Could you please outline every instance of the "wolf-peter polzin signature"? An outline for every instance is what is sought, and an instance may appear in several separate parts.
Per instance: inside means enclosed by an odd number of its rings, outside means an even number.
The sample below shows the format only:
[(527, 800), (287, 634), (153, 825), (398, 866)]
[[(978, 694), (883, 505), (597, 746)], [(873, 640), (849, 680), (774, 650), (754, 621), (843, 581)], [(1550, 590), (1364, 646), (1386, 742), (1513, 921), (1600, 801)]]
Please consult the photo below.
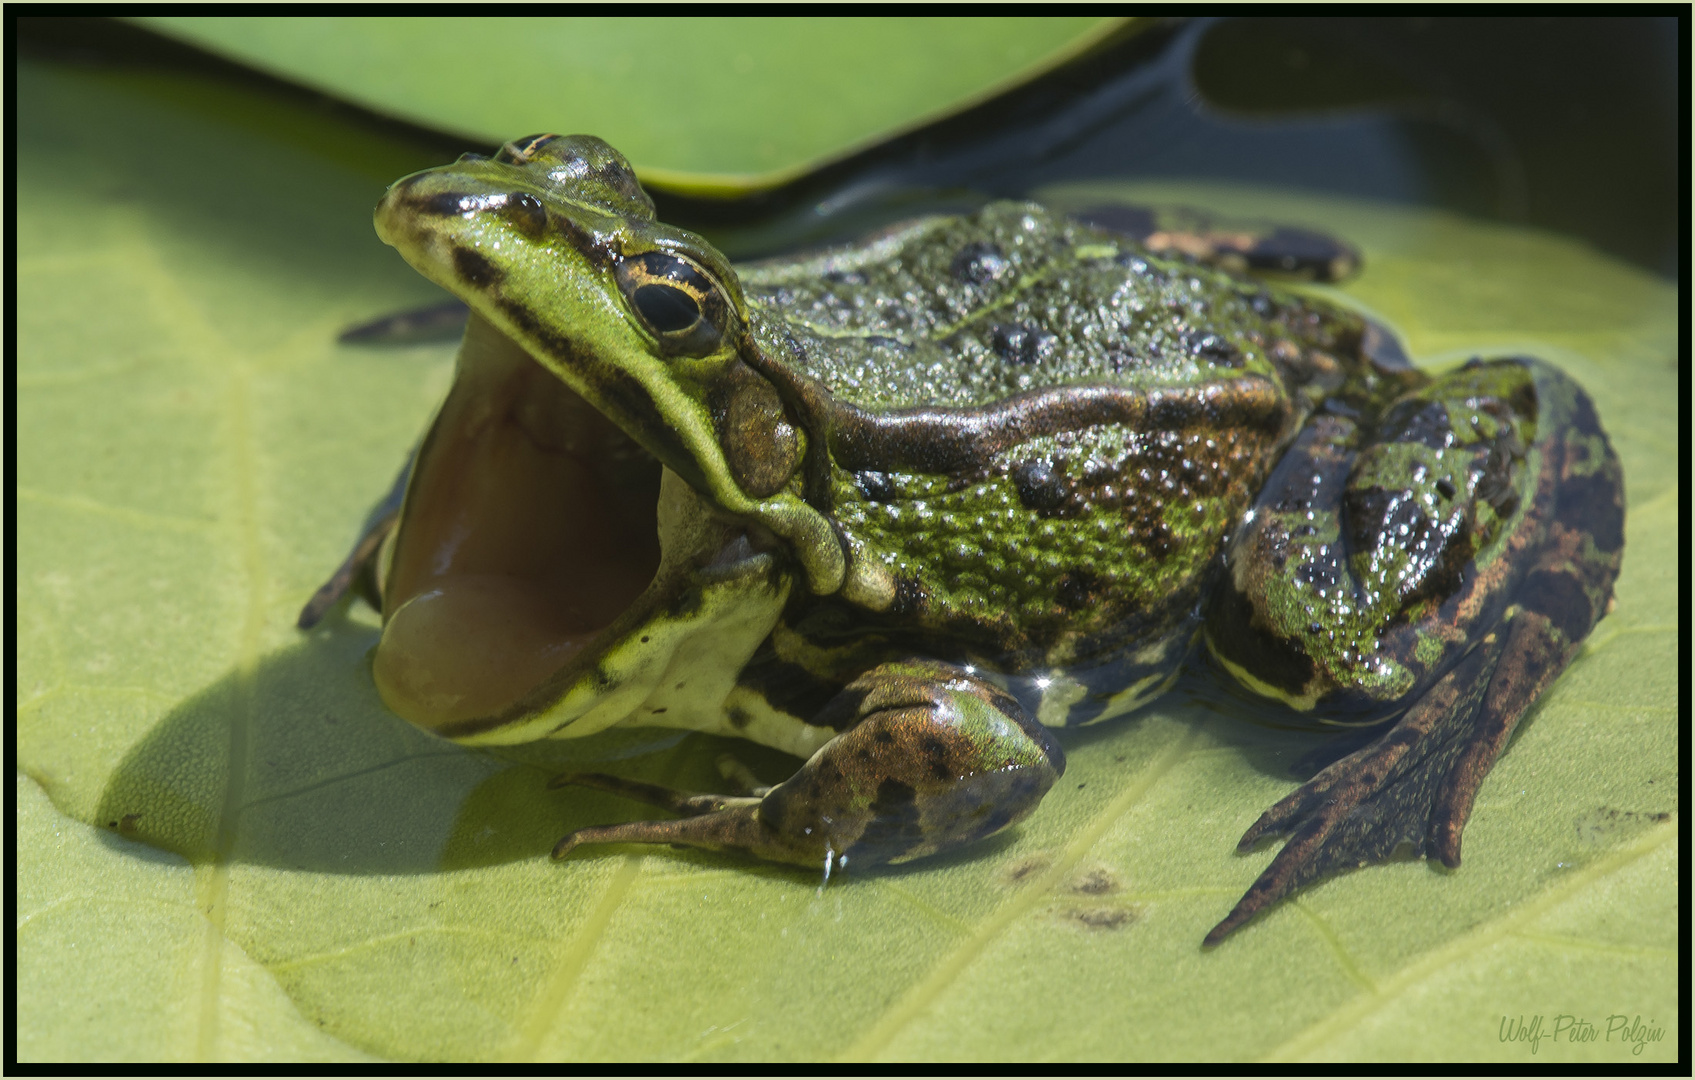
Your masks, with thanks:
[(1545, 1038), (1553, 1042), (1588, 1043), (1600, 1041), (1629, 1045), (1632, 1055), (1639, 1055), (1648, 1043), (1662, 1041), (1665, 1028), (1656, 1025), (1652, 1019), (1644, 1022), (1641, 1015), (1610, 1014), (1603, 1025), (1595, 1025), (1584, 1018), (1569, 1014), (1556, 1014), (1551, 1025), (1542, 1013), (1529, 1016), (1500, 1016), (1499, 1037), (1501, 1042), (1523, 1042), (1528, 1044), (1532, 1054), (1536, 1053)]

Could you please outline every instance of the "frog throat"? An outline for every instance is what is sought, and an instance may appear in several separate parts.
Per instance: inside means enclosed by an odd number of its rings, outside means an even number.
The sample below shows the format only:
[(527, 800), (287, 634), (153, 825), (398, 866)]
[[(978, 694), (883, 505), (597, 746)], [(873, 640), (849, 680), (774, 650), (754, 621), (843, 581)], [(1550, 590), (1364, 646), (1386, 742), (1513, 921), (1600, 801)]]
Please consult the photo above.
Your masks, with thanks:
[(654, 685), (713, 625), (746, 625), (746, 635), (720, 635), (715, 649), (737, 648), (728, 638), (752, 637), (747, 651), (768, 633), (788, 592), (787, 574), (770, 552), (778, 543), (766, 529), (722, 513), (504, 335), (475, 320), (460, 354), (454, 385), (417, 455), (400, 520), (383, 572), (384, 632), (373, 659), (377, 686), (389, 708), (416, 725), (455, 739), (510, 741), (543, 737), (571, 724), (576, 735), (619, 719), (652, 692)]

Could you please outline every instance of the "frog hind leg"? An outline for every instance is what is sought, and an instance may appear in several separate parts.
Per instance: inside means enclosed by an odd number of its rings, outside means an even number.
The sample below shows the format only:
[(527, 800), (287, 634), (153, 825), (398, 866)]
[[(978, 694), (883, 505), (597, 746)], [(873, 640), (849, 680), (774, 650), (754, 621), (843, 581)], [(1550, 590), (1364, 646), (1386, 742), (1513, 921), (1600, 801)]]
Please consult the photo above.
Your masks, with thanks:
[(810, 867), (864, 867), (903, 861), (955, 848), (995, 833), (1027, 817), (1063, 772), (1065, 761), (1060, 745), (1012, 697), (962, 668), (936, 661), (910, 660), (883, 664), (860, 676), (826, 705), (814, 721), (840, 730), (791, 777), (759, 797), (695, 796), (592, 774), (565, 781), (612, 790), (689, 815), (673, 820), (635, 822), (577, 830), (560, 841), (555, 858), (587, 843), (665, 843), (744, 853), (761, 859)]
[[(1461, 836), (1479, 788), (1522, 716), (1567, 664), (1609, 604), (1623, 546), (1622, 474), (1585, 394), (1555, 370), (1533, 361), (1501, 361), (1495, 386), (1511, 385), (1515, 363), (1535, 389), (1535, 407), (1519, 403), (1518, 429), (1532, 419), (1538, 432), (1514, 475), (1510, 432), (1496, 431), (1494, 445), (1471, 455), (1474, 501), (1492, 502), (1501, 525), (1493, 538), (1467, 538), (1462, 527), (1452, 537), (1478, 546), (1467, 572), (1442, 571), (1440, 553), (1426, 552), (1437, 576), (1447, 575), (1446, 585), (1409, 582), (1416, 612), (1398, 627), (1406, 668), (1425, 668), (1401, 700), (1410, 703), (1397, 722), (1373, 742), (1337, 761), (1262, 815), (1239, 842), (1244, 852), (1272, 834), (1288, 837), (1283, 850), (1204, 943), (1213, 945), (1296, 888), (1335, 871), (1383, 860), (1402, 848), (1458, 866)], [(1356, 494), (1371, 466), (1332, 455), (1341, 440), (1315, 434), (1316, 451), (1293, 462), (1316, 486), (1346, 470)], [(1481, 396), (1464, 380), (1488, 375), (1471, 366), (1413, 396), (1414, 402), (1478, 403)], [(1276, 644), (1285, 666), (1313, 665), (1296, 632)], [(1286, 489), (1261, 498), (1266, 507), (1300, 507)], [(1487, 515), (1472, 507), (1454, 519), (1472, 529)], [(1260, 581), (1258, 615), (1265, 616), (1264, 596), (1277, 590)], [(1305, 576), (1334, 585), (1329, 574), (1308, 571)], [(1457, 643), (1458, 653), (1435, 647), (1437, 641)], [(1353, 507), (1363, 511), (1370, 500), (1354, 498)], [(1421, 535), (1416, 517), (1408, 533)]]
[(1254, 221), (1230, 220), (1205, 211), (1179, 206), (1149, 206), (1115, 203), (1088, 207), (1071, 213), (1073, 219), (1129, 237), (1156, 256), (1181, 259), (1232, 272), (1335, 283), (1354, 277), (1362, 266), (1359, 250), (1342, 239), (1321, 232)]

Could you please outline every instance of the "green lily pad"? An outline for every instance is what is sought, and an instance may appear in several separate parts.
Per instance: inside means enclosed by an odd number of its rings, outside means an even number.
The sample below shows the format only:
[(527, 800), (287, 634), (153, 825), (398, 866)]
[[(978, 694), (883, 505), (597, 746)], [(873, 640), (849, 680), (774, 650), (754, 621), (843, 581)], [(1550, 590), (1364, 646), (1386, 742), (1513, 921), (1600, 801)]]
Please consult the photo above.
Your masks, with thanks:
[[(1232, 854), (1236, 836), (1292, 784), (1286, 770), (1315, 740), (1254, 726), (1221, 701), (1172, 697), (1128, 720), (1065, 736), (1071, 768), (1029, 822), (961, 854), (834, 880), (692, 852), (605, 848), (551, 863), (550, 842), (572, 826), (631, 817), (633, 807), (598, 793), (544, 790), (561, 763), (608, 762), (619, 773), (706, 786), (722, 742), (653, 729), (487, 754), (432, 740), (381, 710), (365, 661), (376, 623), (357, 610), (304, 636), (292, 626), (298, 607), (338, 560), (447, 385), (451, 349), (359, 350), (334, 344), (339, 328), (435, 295), (369, 231), (369, 208), (408, 152), (270, 102), (184, 80), (97, 75), (24, 61), (16, 88), (17, 1053), (21, 1060), (303, 1060), (1328, 1059), (1636, 1062), (1672, 1060), (1679, 1041), (1678, 290), (1560, 238), (1399, 207), (1201, 186), (1053, 190), (1056, 204), (1139, 195), (1323, 226), (1359, 243), (1368, 269), (1340, 294), (1396, 324), (1421, 363), (1521, 350), (1558, 362), (1589, 387), (1624, 462), (1629, 490), (1628, 546), (1615, 609), (1528, 721), (1482, 790), (1456, 873), (1404, 861), (1319, 883), (1209, 952), (1198, 942), (1272, 856)], [(1503, 1041), (1503, 1018), (1554, 1028), (1563, 1014), (1594, 1025), (1596, 1040)], [(750, 765), (775, 780), (786, 759), (751, 751)]]
[(902, 18), (558, 18), (228, 17), (178, 16), (135, 19), (139, 24), (397, 118), (481, 139), (492, 147), (526, 132), (594, 132), (620, 148), (650, 184), (726, 192), (774, 185), (853, 150), (972, 104), (1057, 66), (1123, 28), (1125, 20), (1088, 17)]

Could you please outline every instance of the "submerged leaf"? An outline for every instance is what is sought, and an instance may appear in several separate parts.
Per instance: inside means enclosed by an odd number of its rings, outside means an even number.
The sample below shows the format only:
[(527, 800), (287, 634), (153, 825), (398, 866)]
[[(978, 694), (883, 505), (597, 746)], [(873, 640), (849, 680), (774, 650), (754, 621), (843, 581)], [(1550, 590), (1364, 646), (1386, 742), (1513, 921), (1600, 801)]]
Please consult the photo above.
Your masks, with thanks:
[(392, 116), (486, 141), (491, 147), (528, 132), (594, 133), (617, 145), (649, 181), (684, 187), (767, 187), (866, 144), (977, 101), (1046, 71), (1122, 29), (1124, 20), (1088, 17), (894, 18), (552, 17), (548, 18), (234, 17), (174, 16), (137, 19), (152, 28)]

